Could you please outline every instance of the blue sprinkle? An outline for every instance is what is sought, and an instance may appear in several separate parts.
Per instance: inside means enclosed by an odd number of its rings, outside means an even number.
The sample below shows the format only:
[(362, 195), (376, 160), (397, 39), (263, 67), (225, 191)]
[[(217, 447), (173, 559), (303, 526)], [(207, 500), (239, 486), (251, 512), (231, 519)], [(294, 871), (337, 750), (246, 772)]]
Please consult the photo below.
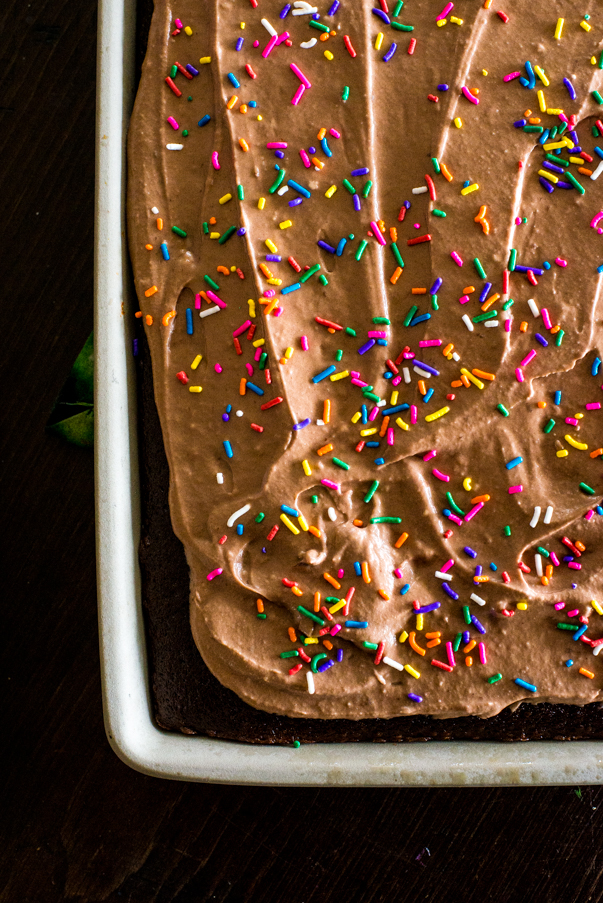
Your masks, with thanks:
[(567, 667), (571, 667), (574, 663), (572, 659), (567, 659), (569, 660), (566, 660), (565, 664)]
[(384, 464), (385, 463), (385, 459), (383, 458), (377, 458), (374, 463), (378, 466), (380, 466)]
[(366, 443), (366, 447), (369, 448), (377, 448), (381, 445), (379, 441), (369, 441), (367, 442)]
[(167, 261), (170, 260), (170, 257), (167, 243), (165, 241), (161, 243), (160, 247), (163, 258), (163, 259)]
[(405, 595), (410, 589), (410, 585), (411, 584), (407, 583), (400, 589), (400, 595)]
[(223, 442), (223, 446), (225, 450), (226, 454), (228, 458), (232, 458), (234, 453), (231, 444), (228, 440), (224, 440)]
[(603, 273), (603, 264), (598, 267), (597, 266), (597, 271), (599, 274)]
[(193, 314), (191, 309), (187, 307), (186, 312), (186, 330), (188, 335), (193, 335)]
[(523, 463), (523, 458), (519, 456), (512, 459), (505, 464), (506, 470), (510, 470), (522, 463)]
[(301, 288), (301, 283), (299, 282), (285, 287), (281, 289), (281, 294), (285, 295), (295, 291)]
[(469, 186), (471, 183), (472, 182), (468, 179), (463, 182), (463, 188), (469, 187)]
[(208, 114), (207, 114), (200, 119), (197, 126), (202, 127), (206, 125), (206, 124), (210, 122), (211, 118), (212, 117)]
[(525, 681), (517, 677), (514, 681), (516, 685), (517, 685), (533, 693), (537, 692), (537, 688), (536, 686)]
[(554, 404), (558, 406), (559, 405), (561, 404), (562, 394), (561, 390), (557, 390), (554, 394)]
[(598, 515), (603, 515), (603, 507), (602, 507), (599, 505), (595, 507), (595, 510)]
[(257, 101), (249, 101), (248, 104), (248, 106), (252, 108), (256, 108), (257, 106)]
[(572, 101), (576, 99), (576, 92), (572, 83), (568, 78), (564, 78), (563, 83), (567, 90), (569, 94)]
[(529, 83), (529, 87), (531, 90), (535, 88), (536, 83), (535, 74), (532, 66), (530, 62), (526, 60), (525, 67), (526, 71), (528, 75)]
[(426, 403), (430, 400), (434, 393), (434, 388), (430, 388), (427, 392), (423, 398), (423, 402)]
[(342, 238), (338, 243), (336, 250), (336, 255), (340, 257), (343, 253), (344, 248), (347, 243), (347, 239), (346, 238)]
[(383, 61), (386, 62), (390, 61), (397, 49), (397, 44), (393, 41), (387, 53), (383, 57)]
[(368, 410), (366, 404), (361, 405), (361, 421), (364, 426), (368, 423)]
[(498, 569), (497, 565), (495, 563), (491, 562), (489, 565), (490, 569), (494, 572), (496, 572)]
[(551, 265), (549, 261), (544, 261), (543, 264), (543, 269), (547, 271), (551, 269)]
[(596, 376), (598, 375), (599, 370), (601, 363), (601, 358), (597, 357), (596, 357), (593, 362), (591, 369), (591, 375)]
[(237, 52), (241, 51), (242, 48), (244, 43), (244, 38), (240, 37), (236, 40), (236, 44), (235, 48)]
[(573, 635), (573, 640), (575, 641), (579, 640), (581, 636), (583, 636), (586, 632), (588, 628), (588, 624), (585, 624), (580, 627)]
[(283, 504), (281, 507), (281, 511), (286, 514), (290, 515), (294, 517), (299, 517), (300, 513), (298, 510), (291, 507)]
[(226, 408), (226, 412), (229, 413), (232, 411), (232, 405), (230, 404), (228, 404)]
[(332, 157), (332, 152), (329, 146), (325, 135), (321, 141), (321, 146), (323, 150), (323, 151), (327, 157)]
[(360, 562), (354, 562), (354, 569), (357, 576), (361, 576), (362, 575), (362, 571)]
[(300, 194), (307, 198), (311, 198), (311, 192), (306, 188), (294, 180), (288, 179), (287, 185), (292, 188)]
[(236, 532), (239, 536), (243, 535), (244, 529), (244, 525), (242, 524), (237, 524), (236, 528)]
[(519, 79), (520, 84), (524, 87), (527, 88), (529, 87), (529, 82), (525, 77), (521, 76)]
[(548, 139), (550, 134), (550, 129), (545, 129), (543, 133), (539, 136), (538, 141), (541, 145), (544, 145)]
[(597, 155), (601, 158), (603, 158), (603, 150), (597, 146), (594, 146), (594, 150)]
[(409, 324), (410, 328), (411, 327), (415, 326), (432, 318), (430, 313), (427, 313), (414, 317)]
[(409, 409), (409, 405), (407, 403), (403, 403), (393, 407), (387, 408), (383, 410), (383, 416), (389, 416)]
[(467, 555), (473, 559), (477, 558), (477, 552), (472, 549), (471, 547), (465, 546), (463, 550)]
[(382, 338), (380, 338), (376, 340), (376, 344), (380, 346), (387, 346), (387, 340)]
[(233, 73), (228, 73), (227, 77), (231, 83), (235, 88), (239, 88), (240, 87), (240, 83), (236, 77)]
[(346, 620), (345, 623), (345, 627), (359, 629), (363, 629), (368, 628), (368, 622), (364, 621)]
[(337, 369), (335, 365), (331, 365), (322, 371), (312, 378), (312, 382), (315, 384), (327, 378), (330, 374), (334, 373)]

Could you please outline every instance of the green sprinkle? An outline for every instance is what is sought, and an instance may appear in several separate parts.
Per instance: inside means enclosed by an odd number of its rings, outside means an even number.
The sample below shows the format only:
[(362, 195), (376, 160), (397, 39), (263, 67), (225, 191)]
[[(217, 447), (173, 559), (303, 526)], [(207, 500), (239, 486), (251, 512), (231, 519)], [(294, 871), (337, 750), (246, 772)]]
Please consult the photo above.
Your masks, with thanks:
[(339, 597), (331, 596), (327, 596), (326, 598), (325, 596), (325, 601), (331, 603), (336, 603), (340, 601)]
[(476, 270), (481, 279), (487, 280), (487, 275), (484, 270), (479, 258), (475, 257), (473, 261)]
[(380, 396), (379, 396), (373, 392), (367, 391), (363, 391), (363, 396), (372, 400), (376, 402), (378, 402), (381, 400)]
[(177, 66), (173, 65), (171, 68), (170, 73), (170, 77), (173, 78), (177, 75), (178, 71), (178, 70)]
[(397, 1), (396, 5), (394, 9), (393, 16), (395, 17), (399, 16), (400, 13), (404, 5), (403, 0), (397, 0)]
[(404, 327), (408, 327), (411, 321), (415, 315), (418, 309), (417, 305), (413, 305), (408, 312), (403, 322)]
[(531, 125), (523, 125), (523, 131), (527, 133), (535, 133), (542, 134), (544, 130), (543, 126)]
[(598, 104), (603, 104), (603, 98), (599, 92), (595, 90), (591, 91), (593, 97)]
[(267, 619), (267, 617), (266, 613), (260, 613), (258, 612), (256, 616), (259, 619)]
[(598, 67), (599, 69), (603, 69), (603, 51), (600, 55), (598, 63)]
[(224, 233), (218, 240), (218, 244), (222, 245), (231, 238), (233, 234), (237, 231), (237, 227), (233, 225), (227, 229)]
[(299, 657), (299, 652), (296, 650), (288, 650), (290, 651), (285, 651), (280, 653), (280, 657), (283, 659), (293, 658), (294, 657)]
[(183, 137), (187, 137), (189, 133), (187, 129), (183, 129), (181, 134), (182, 134)]
[(308, 610), (303, 606), (300, 605), (296, 607), (298, 611), (313, 621), (321, 626), (325, 626), (325, 621), (321, 618), (312, 612)]
[(599, 132), (596, 126), (592, 126), (591, 130), (593, 137), (598, 138), (599, 136)]
[(510, 307), (514, 305), (514, 300), (510, 297), (502, 306), (503, 311), (507, 311)]
[(373, 496), (380, 484), (378, 480), (375, 480), (371, 485), (369, 490), (364, 499), (364, 503), (369, 503), (373, 497)]
[(397, 262), (400, 267), (404, 268), (405, 265), (396, 242), (392, 242), (391, 247), (392, 252)]
[(333, 457), (332, 462), (337, 466), (346, 471), (350, 469), (350, 465), (346, 463), (340, 459), (335, 457)]
[(537, 546), (537, 552), (549, 559), (550, 555), (550, 554), (548, 550), (541, 546)]
[(367, 240), (362, 240), (356, 252), (355, 258), (359, 262), (368, 244)]
[(557, 422), (555, 420), (551, 418), (546, 424), (544, 427), (544, 432), (546, 433), (550, 433)]
[(352, 195), (356, 193), (356, 190), (354, 186), (346, 179), (344, 179), (342, 183), (344, 186), (349, 192)]
[(503, 416), (507, 417), (509, 416), (509, 412), (507, 408), (501, 403), (500, 403), (498, 404), (497, 405), (497, 409)]
[(414, 31), (414, 26), (405, 25), (391, 21), (391, 25), (394, 29), (405, 32), (410, 32)]
[(464, 619), (466, 624), (469, 625), (471, 624), (471, 618), (470, 609), (468, 605), (463, 605), (462, 608)]
[(269, 194), (274, 194), (278, 189), (281, 185), (284, 180), (286, 172), (283, 167), (279, 172), (274, 183), (269, 189)]
[(390, 321), (389, 318), (383, 317), (374, 317), (373, 316), (372, 321), (375, 325), (390, 325)]
[(318, 272), (321, 268), (320, 264), (314, 265), (302, 275), (299, 279), (300, 283), (305, 283), (311, 276)]
[(322, 273), (319, 277), (319, 282), (320, 280), (321, 284), (325, 286), (329, 284), (328, 281), (327, 277), (323, 274)]
[(239, 200), (244, 200), (244, 190), (243, 185), (239, 184), (237, 187), (237, 195)]
[(402, 523), (402, 519), (398, 517), (382, 516), (384, 517), (371, 518), (370, 523), (373, 524), (389, 523), (394, 524), (398, 524)]
[(492, 319), (496, 318), (498, 315), (497, 311), (493, 310), (478, 315), (472, 319), (472, 323), (480, 323)]
[(457, 653), (459, 649), (461, 644), (463, 635), (462, 632), (457, 633), (457, 634), (453, 643), (453, 651)]
[(440, 167), (439, 160), (435, 157), (431, 158), (434, 170), (436, 174), (439, 174), (441, 170)]
[(459, 515), (463, 516), (467, 513), (461, 509), (455, 502), (450, 492), (446, 492), (446, 497), (452, 509)]
[(585, 483), (581, 482), (578, 487), (586, 494), (591, 496), (595, 495), (595, 490), (593, 489)]
[(565, 623), (563, 622), (558, 622), (556, 626), (557, 626), (558, 629), (565, 630), (573, 631), (575, 632), (578, 628), (579, 630), (578, 625)]
[(317, 504), (318, 502), (318, 496), (316, 495), (312, 495), (311, 498), (311, 500), (313, 504)]
[(445, 211), (440, 210), (435, 208), (431, 211), (433, 215), (434, 215), (441, 218), (446, 218), (447, 215)]
[(501, 673), (497, 673), (487, 679), (489, 684), (493, 684), (501, 680), (502, 680), (502, 675)]
[(204, 222), (203, 225), (203, 230), (204, 234), (209, 234), (209, 224), (206, 222)]
[(268, 360), (268, 355), (266, 352), (262, 352), (259, 362), (259, 368), (260, 370), (264, 370), (266, 368)]
[(567, 128), (567, 123), (563, 123), (561, 127), (559, 128), (558, 137), (562, 136), (564, 132)]
[(351, 336), (356, 337), (356, 331), (350, 327), (346, 327), (345, 330), (346, 334)]
[(259, 524), (260, 523), (265, 519), (265, 513), (263, 512), (259, 512), (255, 519), (255, 522)]
[(547, 154), (545, 158), (552, 162), (565, 168), (566, 168), (571, 164), (567, 161), (551, 154)]
[(294, 740), (292, 745), (294, 749), (300, 748), (301, 744), (300, 741), (296, 740)]
[(363, 188), (362, 193), (363, 198), (368, 198), (369, 195), (373, 184), (373, 182), (369, 180), (367, 182)]
[(185, 238), (187, 237), (187, 233), (183, 230), (180, 228), (176, 226), (172, 226), (172, 232), (174, 233), (180, 237)]
[(506, 537), (511, 536), (511, 527), (508, 525), (504, 527), (503, 532)]
[(339, 363), (342, 359), (343, 355), (343, 351), (342, 349), (338, 349), (335, 355), (335, 360)]
[(508, 270), (512, 273), (515, 269), (517, 254), (517, 250), (513, 248), (510, 251), (508, 265)]
[(378, 649), (378, 644), (372, 643), (368, 641), (363, 641), (363, 647), (374, 651)]
[[(581, 184), (572, 174), (569, 170), (564, 174), (567, 179), (571, 182), (581, 195), (585, 195), (585, 189)], [(600, 102), (603, 103), (603, 98)]]
[(348, 100), (350, 92), (350, 88), (348, 86), (344, 86), (342, 94), (342, 99), (345, 103)]
[(219, 286), (209, 275), (205, 274), (203, 278), (208, 285), (215, 290), (217, 291), (221, 290)]
[(329, 26), (323, 24), (312, 19), (309, 22), (309, 26), (317, 29), (324, 33), (328, 33), (330, 30)]
[(438, 300), (437, 299), (437, 295), (432, 295), (431, 298), (431, 303), (432, 309), (436, 311), (439, 310)]
[(556, 347), (560, 347), (563, 339), (564, 334), (564, 330), (561, 329), (557, 334), (555, 339), (555, 343)]

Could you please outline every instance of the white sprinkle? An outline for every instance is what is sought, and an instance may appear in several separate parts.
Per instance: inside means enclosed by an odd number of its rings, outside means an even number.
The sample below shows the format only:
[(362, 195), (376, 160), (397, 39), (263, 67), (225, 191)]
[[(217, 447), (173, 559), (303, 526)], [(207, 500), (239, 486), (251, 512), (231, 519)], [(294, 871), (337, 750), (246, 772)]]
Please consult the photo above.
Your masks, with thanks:
[(208, 309), (202, 310), (198, 313), (201, 318), (204, 318), (212, 314), (219, 312), (220, 308), (217, 306), (215, 306)]
[(542, 557), (540, 554), (535, 554), (535, 564), (537, 576), (541, 577), (543, 576)]
[(294, 16), (309, 15), (318, 12), (317, 7), (313, 7), (308, 3), (304, 2), (300, 4), (294, 3), (294, 9), (291, 14)]
[(598, 656), (600, 652), (603, 648), (603, 644), (599, 644), (593, 647), (593, 655)]
[(415, 365), (414, 367), (413, 365), (413, 370), (422, 377), (427, 378), (431, 377), (432, 374)]
[(453, 352), (452, 354), (452, 358), (457, 362), (461, 359), (459, 354), (457, 352)]
[(436, 571), (435, 574), (436, 577), (442, 580), (449, 581), (453, 580), (452, 579), (452, 575), (444, 572), (438, 571)]
[(541, 507), (535, 505), (534, 512), (532, 518), (530, 522), (530, 527), (535, 528), (538, 523), (540, 517), (541, 511)]
[(488, 320), (490, 321), (486, 321), (484, 325), (488, 328), (494, 328), (499, 326), (499, 321), (497, 320)]
[(151, 208), (151, 212), (155, 215), (156, 215), (159, 213), (159, 209), (155, 206)]
[(217, 481), (218, 484), (222, 485), (224, 482), (224, 477), (222, 473), (220, 472), (219, 471), (216, 475)]
[(405, 383), (409, 384), (411, 381), (410, 371), (408, 367), (403, 367), (402, 369), (404, 380)]
[(261, 23), (271, 36), (277, 36), (277, 32), (269, 22), (266, 18), (262, 18)]
[(288, 192), (290, 186), (286, 185), (278, 189), (277, 193), (280, 197), (281, 196)]
[(237, 410), (236, 412), (236, 416), (238, 417), (242, 417), (244, 413), (242, 410)]
[(550, 524), (552, 519), (553, 511), (553, 506), (548, 506), (545, 513), (543, 520), (544, 525), (545, 524)]
[(598, 165), (597, 167), (590, 177), (591, 180), (597, 180), (603, 171), (603, 159)]
[(399, 671), (404, 671), (404, 666), (398, 662), (386, 656), (382, 657), (382, 662)]
[(308, 671), (306, 674), (308, 690), (308, 693), (312, 695), (315, 691), (314, 677), (312, 672)]
[(330, 520), (334, 522), (337, 518), (337, 514), (333, 506), (329, 507), (327, 513)]
[(474, 326), (469, 317), (466, 313), (462, 316), (462, 320), (465, 324), (467, 328), (470, 332), (474, 332)]
[(321, 426), (325, 425), (324, 421), (322, 420), (317, 420), (316, 423), (317, 425)]
[(530, 298), (532, 299), (528, 299), (527, 303), (534, 317), (536, 318), (540, 315), (540, 311), (534, 299)]
[(383, 399), (380, 400), (380, 401), (376, 403), (377, 408), (378, 407), (382, 407), (386, 405), (387, 403), (387, 401)]
[(309, 49), (313, 47), (317, 42), (317, 38), (312, 38), (311, 40), (304, 42), (300, 43), (300, 47), (304, 49)]
[(250, 504), (247, 504), (233, 513), (227, 520), (227, 525), (229, 528), (233, 526), (236, 520), (250, 509)]
[(427, 186), (420, 186), (422, 187), (413, 188), (412, 190), (412, 194), (417, 195), (418, 195), (429, 192)]
[(182, 150), (184, 145), (182, 144), (168, 143), (165, 148), (171, 151), (178, 151)]
[(481, 606), (485, 606), (486, 605), (486, 601), (473, 592), (470, 596), (470, 599), (475, 602)]

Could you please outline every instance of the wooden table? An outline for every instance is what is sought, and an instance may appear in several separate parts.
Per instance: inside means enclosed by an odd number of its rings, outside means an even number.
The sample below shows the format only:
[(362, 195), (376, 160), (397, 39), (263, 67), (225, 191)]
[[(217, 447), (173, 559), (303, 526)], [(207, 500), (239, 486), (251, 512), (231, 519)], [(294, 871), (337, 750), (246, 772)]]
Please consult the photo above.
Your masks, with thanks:
[(3, 792), (1, 800), (0, 903), (54, 903), (58, 901), (196, 901), (294, 901), (486, 901), (496, 903), (595, 901), (603, 899), (603, 882), (600, 858), (603, 791), (599, 788), (471, 790), (286, 790), (193, 785), (157, 780), (133, 772), (116, 758), (105, 739), (102, 719), (96, 616), (92, 453), (69, 446), (45, 432), (45, 424), (73, 361), (92, 328), (95, 57), (96, 12), (94, 0), (4, 0), (0, 9), (1, 234), (3, 321), (2, 384), (2, 503)]

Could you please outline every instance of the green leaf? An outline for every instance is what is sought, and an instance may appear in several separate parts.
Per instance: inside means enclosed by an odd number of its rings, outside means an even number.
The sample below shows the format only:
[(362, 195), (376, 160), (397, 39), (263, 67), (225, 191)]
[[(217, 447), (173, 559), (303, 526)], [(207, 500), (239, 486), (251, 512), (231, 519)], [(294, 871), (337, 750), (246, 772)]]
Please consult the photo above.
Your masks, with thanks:
[(93, 409), (89, 409), (50, 425), (46, 428), (52, 433), (75, 445), (89, 448), (93, 446), (94, 426), (94, 414)]
[(75, 401), (80, 404), (84, 402), (93, 403), (93, 386), (94, 356), (93, 333), (91, 333), (76, 360), (74, 364), (70, 375), (75, 381)]
[(93, 335), (91, 333), (74, 364), (69, 376), (56, 401), (47, 425), (49, 431), (80, 447), (93, 447), (93, 382), (94, 356)]

